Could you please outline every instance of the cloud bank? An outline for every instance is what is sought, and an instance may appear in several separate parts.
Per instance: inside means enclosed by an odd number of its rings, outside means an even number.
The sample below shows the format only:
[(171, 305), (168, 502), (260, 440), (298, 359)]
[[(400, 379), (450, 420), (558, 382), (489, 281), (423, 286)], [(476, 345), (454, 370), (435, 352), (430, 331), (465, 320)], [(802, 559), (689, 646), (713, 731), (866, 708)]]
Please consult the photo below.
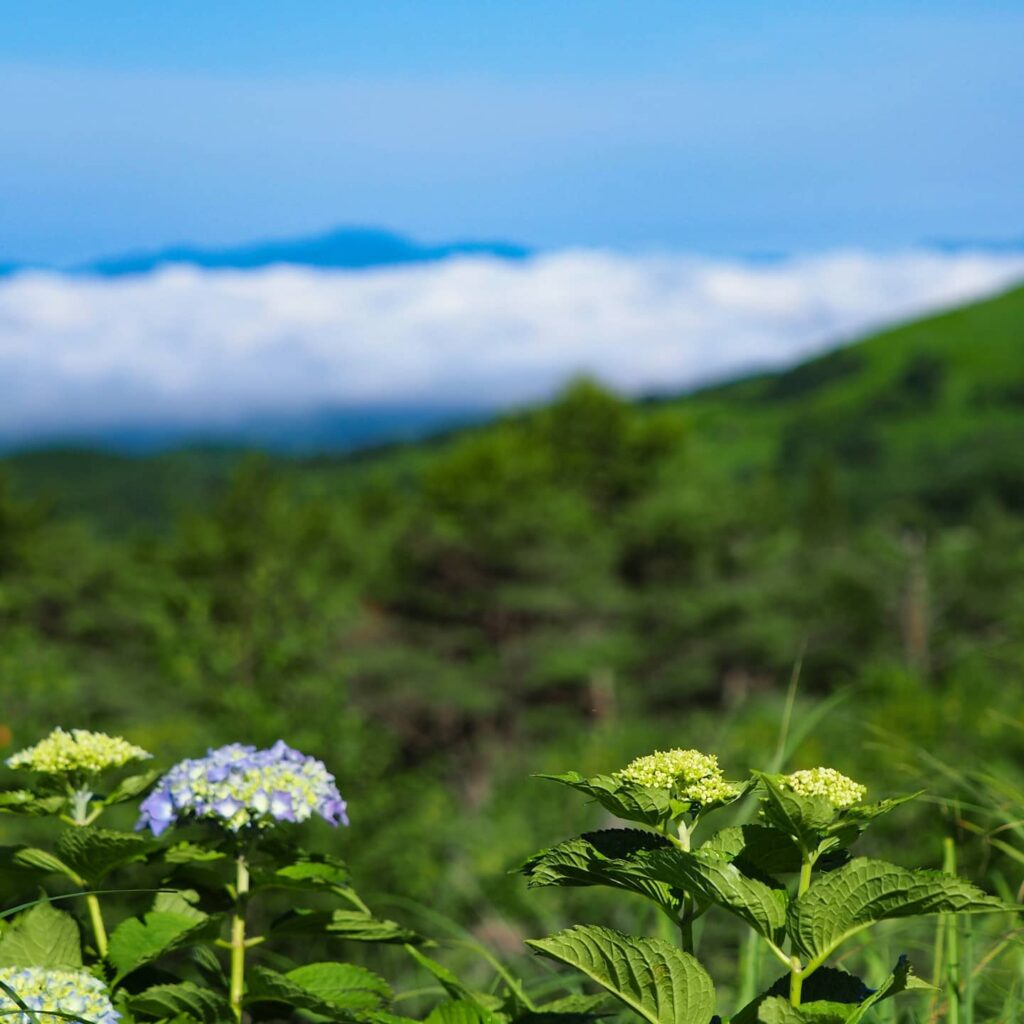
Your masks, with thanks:
[(170, 268), (140, 277), (108, 280), (32, 272), (0, 280), (0, 435), (8, 440), (134, 423), (172, 422), (211, 430), (257, 414), (293, 412), (320, 406), (428, 405), (494, 409), (545, 398), (574, 374), (586, 372), (629, 394), (681, 389), (749, 370), (791, 363), (881, 325), (992, 293), (1024, 277), (1024, 255), (836, 252), (766, 264), (582, 250), (550, 253), (517, 264), (481, 257), (352, 273), (283, 266), (248, 272)]

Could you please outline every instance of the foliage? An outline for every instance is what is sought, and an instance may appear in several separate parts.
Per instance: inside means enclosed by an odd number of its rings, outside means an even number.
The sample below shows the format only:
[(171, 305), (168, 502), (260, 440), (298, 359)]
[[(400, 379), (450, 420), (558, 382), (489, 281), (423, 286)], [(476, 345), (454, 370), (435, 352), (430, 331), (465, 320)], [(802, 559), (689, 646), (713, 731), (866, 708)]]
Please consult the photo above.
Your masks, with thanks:
[[(831, 769), (813, 769), (784, 776), (755, 772), (761, 822), (745, 829), (726, 828), (709, 836), (698, 846), (691, 846), (692, 834), (703, 815), (718, 808), (679, 800), (690, 783), (686, 769), (696, 751), (651, 755), (679, 771), (648, 771), (649, 785), (639, 785), (632, 770), (586, 780), (575, 774), (546, 777), (597, 798), (623, 819), (639, 821), (657, 831), (620, 830), (618, 835), (584, 835), (537, 854), (522, 867), (532, 885), (608, 886), (647, 898), (679, 925), (682, 951), (657, 938), (635, 937), (594, 925), (578, 925), (549, 938), (528, 942), (539, 953), (577, 968), (652, 1024), (709, 1024), (717, 1003), (711, 976), (694, 956), (694, 923), (714, 907), (741, 919), (788, 971), (788, 1000), (773, 985), (725, 1020), (786, 1024), (825, 1020), (841, 1024), (861, 1020), (879, 1001), (907, 990), (931, 988), (912, 974), (907, 958), (901, 957), (892, 974), (873, 989), (846, 973), (825, 966), (845, 943), (883, 920), (935, 914), (992, 913), (1014, 909), (967, 882), (944, 873), (904, 868), (864, 856), (848, 859), (847, 849), (870, 823), (906, 801), (902, 799), (863, 804), (864, 788)], [(786, 874), (798, 875), (796, 885), (786, 885)]]
[[(411, 928), (373, 915), (338, 857), (304, 851), (293, 832), (300, 818), (290, 800), (275, 808), (284, 771), (289, 785), (309, 788), (309, 806), (329, 825), (345, 824), (344, 803), (325, 765), (280, 742), (264, 752), (238, 743), (180, 763), (163, 776), (111, 782), (132, 758), (91, 754), (139, 750), (117, 737), (89, 734), (89, 757), (34, 758), (39, 745), (7, 761), (33, 773), (41, 790), (3, 803), (11, 814), (48, 814), (65, 825), (53, 849), (16, 847), (6, 857), (39, 879), (70, 878), (87, 909), (89, 930), (84, 939), (77, 917), (44, 897), (14, 906), (0, 934), (0, 1003), (23, 1024), (73, 1019), (89, 1024), (225, 1024), (316, 1017), (362, 1024), (396, 1024), (419, 1019), (438, 1024), (592, 1024), (606, 1011), (593, 998), (576, 995), (544, 1000), (493, 958), (501, 990), (479, 990), (423, 951), (432, 944)], [(781, 775), (756, 772), (746, 783), (726, 783), (716, 757), (677, 748), (636, 760), (619, 772), (587, 779), (575, 773), (545, 777), (596, 799), (618, 816), (647, 826), (586, 834), (536, 854), (522, 866), (531, 886), (608, 887), (645, 898), (679, 927), (682, 949), (659, 937), (637, 937), (600, 925), (580, 924), (527, 944), (546, 958), (574, 967), (649, 1024), (860, 1022), (877, 1003), (905, 991), (931, 988), (914, 976), (904, 956), (876, 989), (825, 963), (856, 935), (887, 919), (926, 915), (1006, 912), (1016, 909), (952, 874), (907, 868), (846, 853), (865, 828), (906, 800), (863, 803), (864, 787), (828, 768)], [(725, 1019), (715, 1016), (717, 998), (712, 976), (695, 955), (694, 923), (715, 907), (743, 921), (788, 971), (788, 999), (780, 995), (786, 976)], [(361, 963), (323, 958), (337, 942), (399, 947), (439, 985), (439, 995), (415, 1019), (392, 1011), (401, 996), (383, 976)], [(98, 880), (143, 862), (155, 886), (127, 889), (141, 913), (125, 917), (108, 933)], [(693, 844), (698, 824), (755, 790), (762, 820), (747, 826), (728, 826)], [(94, 825), (111, 806), (138, 801), (137, 829), (150, 828), (155, 839)], [(271, 901), (283, 889), (288, 907), (254, 933), (253, 904)], [(47, 794), (64, 790), (67, 800), (41, 812)], [(293, 934), (304, 938), (299, 955), (280, 944)], [(154, 800), (180, 809), (155, 816)], [(783, 880), (788, 873), (800, 876), (794, 888)]]

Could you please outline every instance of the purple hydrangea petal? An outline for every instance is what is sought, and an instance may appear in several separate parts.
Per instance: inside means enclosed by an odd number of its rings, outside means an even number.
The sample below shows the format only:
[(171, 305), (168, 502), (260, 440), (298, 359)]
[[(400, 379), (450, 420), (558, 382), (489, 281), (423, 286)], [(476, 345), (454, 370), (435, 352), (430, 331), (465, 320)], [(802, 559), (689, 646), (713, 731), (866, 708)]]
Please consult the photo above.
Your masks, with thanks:
[(278, 821), (295, 821), (295, 817), (291, 794), (280, 790), (277, 790), (272, 793), (270, 801), (270, 813), (273, 818)]
[(345, 801), (339, 797), (330, 799), (323, 805), (320, 812), (323, 818), (330, 824), (336, 827), (339, 823), (348, 826), (350, 823), (346, 811), (347, 805)]
[(242, 810), (244, 806), (241, 801), (232, 796), (226, 796), (215, 802), (212, 807), (215, 813), (222, 818), (229, 819)]

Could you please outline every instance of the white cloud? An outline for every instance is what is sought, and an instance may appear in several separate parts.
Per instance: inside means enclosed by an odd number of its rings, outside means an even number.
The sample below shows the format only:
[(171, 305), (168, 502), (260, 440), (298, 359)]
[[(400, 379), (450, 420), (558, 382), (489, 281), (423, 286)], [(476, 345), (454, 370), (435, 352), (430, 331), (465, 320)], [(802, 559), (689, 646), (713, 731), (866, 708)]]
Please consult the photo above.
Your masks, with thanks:
[(633, 256), (601, 251), (563, 251), (516, 263), (477, 259), (359, 272), (330, 272), (282, 266), (253, 272), (214, 272), (178, 267), (141, 277), (104, 280), (32, 272), (0, 280), (0, 433), (10, 436), (130, 422), (170, 420), (207, 425), (262, 411), (288, 411), (321, 404), (432, 404), (501, 406), (542, 398), (576, 372), (586, 371), (627, 392), (678, 389), (750, 369), (792, 362), (876, 326), (991, 293), (1024, 277), (1024, 256), (914, 252), (895, 254), (833, 253), (762, 265), (675, 256)]

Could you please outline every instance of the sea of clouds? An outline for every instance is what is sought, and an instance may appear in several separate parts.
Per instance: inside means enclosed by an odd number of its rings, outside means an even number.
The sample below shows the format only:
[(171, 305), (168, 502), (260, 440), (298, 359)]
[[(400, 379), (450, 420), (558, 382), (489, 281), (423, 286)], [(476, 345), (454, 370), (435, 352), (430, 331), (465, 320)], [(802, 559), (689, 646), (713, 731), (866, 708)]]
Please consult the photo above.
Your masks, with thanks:
[(500, 408), (545, 398), (576, 373), (590, 373), (627, 394), (683, 389), (757, 368), (785, 365), (848, 340), (872, 328), (995, 292), (1024, 278), (1024, 255), (917, 251), (897, 253), (835, 252), (766, 263), (582, 250), (542, 254), (520, 263), (478, 258), (344, 273), (284, 265), (248, 272), (172, 267), (139, 277), (107, 279), (31, 271), (0, 279), (0, 437), (13, 439), (115, 425), (170, 422), (212, 429), (247, 416), (328, 406), (419, 405)]

